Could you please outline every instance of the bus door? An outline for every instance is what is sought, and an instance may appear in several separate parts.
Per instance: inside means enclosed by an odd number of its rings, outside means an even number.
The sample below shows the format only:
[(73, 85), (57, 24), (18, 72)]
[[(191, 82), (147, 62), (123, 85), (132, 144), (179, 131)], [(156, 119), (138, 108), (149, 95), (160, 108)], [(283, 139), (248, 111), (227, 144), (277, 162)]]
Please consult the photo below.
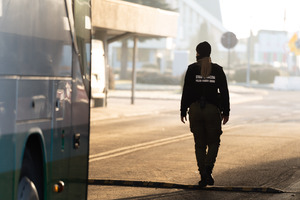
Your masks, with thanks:
[[(90, 61), (91, 57), (91, 30), (90, 11), (91, 9), (89, 0), (73, 0), (72, 7), (74, 28), (75, 28), (73, 36), (72, 69), (71, 110), (71, 133), (68, 141), (71, 141), (70, 154), (68, 173), (68, 193), (69, 195), (67, 199), (85, 199), (87, 195), (88, 167), (89, 143), (89, 115), (90, 107), (89, 103), (90, 95), (90, 77), (91, 71), (90, 67), (91, 63)], [(65, 139), (65, 146), (67, 140)]]

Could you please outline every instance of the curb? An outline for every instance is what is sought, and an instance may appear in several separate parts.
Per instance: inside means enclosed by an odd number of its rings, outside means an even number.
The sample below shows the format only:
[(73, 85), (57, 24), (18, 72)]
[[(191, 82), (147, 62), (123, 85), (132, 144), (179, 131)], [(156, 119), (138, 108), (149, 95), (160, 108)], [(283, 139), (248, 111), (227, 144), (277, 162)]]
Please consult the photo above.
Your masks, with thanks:
[(201, 190), (207, 190), (218, 191), (239, 192), (246, 192), (267, 193), (283, 193), (285, 192), (281, 190), (268, 187), (237, 187), (215, 186), (210, 186), (202, 188), (197, 185), (191, 185), (177, 184), (161, 182), (141, 181), (137, 181), (115, 180), (105, 180), (93, 179), (89, 179), (88, 182), (89, 185), (96, 185), (117, 186), (138, 187), (155, 188), (180, 189)]

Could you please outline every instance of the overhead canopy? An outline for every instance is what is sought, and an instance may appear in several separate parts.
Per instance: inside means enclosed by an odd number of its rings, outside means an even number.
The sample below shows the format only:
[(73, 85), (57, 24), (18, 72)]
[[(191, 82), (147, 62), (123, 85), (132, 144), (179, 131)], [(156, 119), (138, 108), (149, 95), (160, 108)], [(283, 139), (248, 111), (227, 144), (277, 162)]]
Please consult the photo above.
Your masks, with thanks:
[(134, 104), (134, 95), (136, 78), (135, 73), (135, 66), (137, 55), (137, 37), (176, 37), (177, 33), (177, 28), (178, 14), (174, 12), (148, 7), (119, 0), (92, 0), (92, 22), (93, 38), (95, 39), (102, 40), (104, 43), (105, 55), (108, 55), (108, 50), (107, 46), (109, 43), (133, 36), (134, 39), (132, 75), (132, 90), (131, 104)]
[(103, 29), (107, 31), (108, 40), (128, 34), (136, 34), (142, 36), (165, 37), (176, 37), (177, 31), (177, 22), (178, 14), (174, 12), (158, 9), (118, 0), (92, 0), (92, 25), (94, 29)]

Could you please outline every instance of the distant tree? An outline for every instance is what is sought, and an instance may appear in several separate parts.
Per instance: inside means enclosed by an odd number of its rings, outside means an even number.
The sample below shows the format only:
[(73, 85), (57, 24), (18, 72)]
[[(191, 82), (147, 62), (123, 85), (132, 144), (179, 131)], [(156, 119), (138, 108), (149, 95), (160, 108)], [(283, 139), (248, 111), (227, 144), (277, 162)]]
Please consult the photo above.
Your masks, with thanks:
[(200, 28), (192, 38), (191, 38), (189, 47), (190, 53), (190, 60), (191, 62), (195, 62), (196, 60), (196, 47), (198, 43), (205, 41), (209, 42), (212, 48), (212, 54), (217, 51), (218, 51), (217, 43), (216, 43), (215, 39), (209, 30), (206, 20), (201, 24)]

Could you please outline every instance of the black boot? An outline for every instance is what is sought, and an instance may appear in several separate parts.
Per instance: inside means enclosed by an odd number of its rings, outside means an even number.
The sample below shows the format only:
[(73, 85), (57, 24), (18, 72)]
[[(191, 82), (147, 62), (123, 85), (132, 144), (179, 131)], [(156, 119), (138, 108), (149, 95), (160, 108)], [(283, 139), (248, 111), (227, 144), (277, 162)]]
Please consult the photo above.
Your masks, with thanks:
[(209, 166), (206, 166), (206, 181), (207, 185), (214, 185), (214, 180), (212, 175), (212, 171), (213, 167)]
[(201, 173), (201, 179), (198, 184), (199, 184), (199, 188), (200, 186), (201, 188), (206, 187), (208, 183), (207, 182), (207, 174), (205, 173)]

